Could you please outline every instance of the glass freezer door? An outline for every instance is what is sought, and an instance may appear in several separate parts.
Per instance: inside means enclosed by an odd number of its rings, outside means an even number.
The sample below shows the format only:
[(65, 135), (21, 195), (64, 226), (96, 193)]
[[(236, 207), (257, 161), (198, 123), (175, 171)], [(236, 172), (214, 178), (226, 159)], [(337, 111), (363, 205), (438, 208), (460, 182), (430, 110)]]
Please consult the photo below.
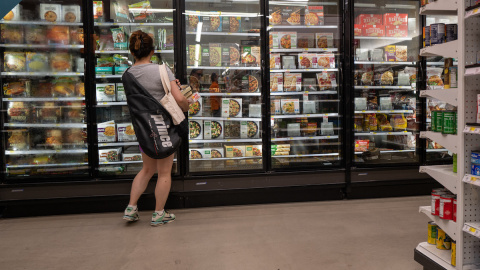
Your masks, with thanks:
[[(128, 40), (132, 32), (139, 30), (149, 34), (154, 39), (155, 53), (152, 59), (152, 63), (160, 64), (164, 63), (174, 71), (174, 31), (173, 18), (174, 10), (172, 1), (158, 0), (143, 1), (133, 0), (123, 1), (105, 0), (103, 1), (93, 1), (94, 14), (95, 48), (95, 83), (96, 103), (98, 150), (99, 163), (97, 168), (100, 176), (116, 175), (120, 176), (135, 175), (142, 167), (142, 157), (131, 121), (125, 93), (121, 79), (123, 72), (135, 62), (128, 48)], [(176, 157), (172, 173), (178, 173)]]
[(190, 173), (256, 170), (263, 170), (262, 139), (262, 108), (261, 99), (262, 79), (261, 64), (263, 59), (261, 45), (260, 29), (261, 25), (260, 1), (223, 0), (210, 2), (187, 0), (185, 4), (186, 48), (186, 78), (193, 90), (199, 92), (201, 98), (189, 107), (189, 169)]
[(354, 65), (354, 161), (357, 166), (372, 166), (384, 164), (410, 164), (419, 162), (419, 152), (420, 146), (417, 142), (419, 134), (420, 114), (417, 109), (418, 99), (416, 84), (419, 48), (421, 37), (419, 14), (419, 1), (403, 1), (383, 0), (379, 1), (355, 0), (354, 5), (355, 16), (354, 35), (354, 50), (355, 54)]
[(1, 129), (4, 134), (2, 144), (2, 169), (6, 174), (7, 180), (49, 177), (50, 181), (52, 175), (69, 177), (76, 176), (88, 176), (87, 140), (87, 130), (85, 104), (84, 69), (84, 31), (82, 19), (82, 0), (43, 2), (39, 1), (23, 1), (15, 7), (0, 21), (1, 33), (0, 50), (3, 60), (0, 79), (3, 89), (1, 96), (2, 100)]
[(271, 152), (272, 168), (275, 170), (297, 168), (313, 168), (339, 166), (342, 159), (342, 132), (343, 126), (341, 120), (342, 79), (341, 74), (342, 35), (341, 26), (342, 18), (341, 13), (343, 1), (269, 1), (269, 23), (268, 32), (269, 36), (270, 106), (271, 143), (269, 147)]

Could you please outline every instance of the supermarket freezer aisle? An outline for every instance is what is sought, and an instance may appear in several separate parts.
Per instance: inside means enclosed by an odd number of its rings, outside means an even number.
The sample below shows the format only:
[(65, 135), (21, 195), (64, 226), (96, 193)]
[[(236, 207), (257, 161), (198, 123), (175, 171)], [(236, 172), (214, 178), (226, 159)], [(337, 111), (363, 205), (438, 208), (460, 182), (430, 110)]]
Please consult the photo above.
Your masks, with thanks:
[(414, 248), (420, 242), (427, 241), (427, 216), (418, 213), (418, 205), (428, 205), (431, 197), (398, 198), (282, 204), (174, 210), (178, 218), (175, 222), (159, 228), (149, 227), (150, 212), (141, 212), (139, 222), (128, 226), (122, 222), (120, 213), (73, 215), (31, 218), (0, 219), (0, 264), (7, 269), (104, 269), (152, 269), (160, 264), (163, 269), (263, 269), (325, 269), (334, 270), (353, 269), (358, 270), (369, 269), (402, 269), (422, 270), (421, 266), (411, 259)]

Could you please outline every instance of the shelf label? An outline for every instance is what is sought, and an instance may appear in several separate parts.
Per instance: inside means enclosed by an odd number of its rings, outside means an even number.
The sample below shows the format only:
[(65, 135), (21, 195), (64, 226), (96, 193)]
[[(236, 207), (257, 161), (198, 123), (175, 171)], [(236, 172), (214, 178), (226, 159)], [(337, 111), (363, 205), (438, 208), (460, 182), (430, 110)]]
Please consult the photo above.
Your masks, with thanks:
[(477, 178), (473, 176), (470, 178), (471, 183), (472, 182), (476, 182), (477, 180)]
[(305, 47), (304, 51), (308, 51), (310, 49), (306, 48)]
[(308, 101), (309, 100), (308, 96), (308, 92), (305, 92), (303, 95), (303, 99), (304, 101)]
[(476, 229), (472, 227), (470, 227), (469, 230), (470, 232), (475, 233), (476, 231)]
[(274, 117), (271, 117), (271, 125), (273, 128), (274, 124)]

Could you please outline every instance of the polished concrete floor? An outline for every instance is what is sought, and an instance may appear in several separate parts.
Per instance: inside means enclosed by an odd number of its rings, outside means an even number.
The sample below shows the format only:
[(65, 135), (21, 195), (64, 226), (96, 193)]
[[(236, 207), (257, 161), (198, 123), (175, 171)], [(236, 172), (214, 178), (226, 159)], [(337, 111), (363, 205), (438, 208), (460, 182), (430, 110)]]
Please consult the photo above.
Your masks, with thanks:
[(141, 212), (141, 220), (128, 226), (121, 219), (122, 213), (90, 214), (8, 219), (0, 219), (0, 270), (27, 269), (43, 270), (48, 269), (105, 269), (220, 270), (305, 270), (309, 269), (336, 270), (377, 270), (419, 270), (423, 268), (413, 260), (413, 251), (417, 244), (426, 240), (428, 218), (418, 212), (419, 205), (430, 205), (429, 197), (408, 197), (402, 198), (261, 205), (176, 210), (177, 220), (162, 227), (149, 227), (150, 212)]

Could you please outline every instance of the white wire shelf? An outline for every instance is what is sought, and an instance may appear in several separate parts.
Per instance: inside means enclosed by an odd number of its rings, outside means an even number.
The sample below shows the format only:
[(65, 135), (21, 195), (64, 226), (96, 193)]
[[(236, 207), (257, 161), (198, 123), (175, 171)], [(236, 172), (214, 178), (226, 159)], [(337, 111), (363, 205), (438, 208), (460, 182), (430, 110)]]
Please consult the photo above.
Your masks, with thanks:
[(53, 154), (79, 154), (88, 153), (88, 149), (64, 149), (60, 150), (31, 150), (11, 151), (5, 151), (5, 155), (32, 155)]
[(299, 53), (306, 52), (337, 52), (338, 50), (338, 48), (294, 48), (292, 49), (270, 49), (270, 52), (273, 53), (292, 53), (301, 52)]
[(67, 167), (84, 166), (89, 164), (86, 162), (82, 162), (84, 163), (71, 163), (53, 164), (36, 164), (30, 165), (32, 164), (26, 165), (8, 165), (7, 163), (6, 167), (7, 169), (22, 168), (28, 168), (47, 167)]
[(434, 45), (424, 48), (420, 50), (420, 56), (425, 57), (441, 56), (445, 58), (453, 58), (458, 59), (458, 52), (460, 44), (458, 40), (454, 40), (456, 41), (451, 41), (446, 43)]
[(421, 166), (419, 170), (422, 173), (426, 173), (429, 175), (446, 188), (453, 193), (457, 195), (457, 186), (458, 178), (457, 173), (453, 173), (453, 165), (438, 165), (434, 166)]
[(418, 245), (416, 249), (421, 253), (435, 262), (446, 270), (453, 270), (457, 269), (455, 267), (451, 265), (451, 250), (441, 250), (436, 248), (436, 245), (432, 245), (426, 242), (423, 242)]
[(285, 73), (283, 72), (291, 73), (291, 72), (295, 73), (314, 72), (335, 72), (339, 70), (336, 68), (327, 68), (329, 69), (322, 68), (324, 69), (320, 68), (318, 69), (272, 69), (271, 68), (270, 73)]
[(173, 23), (133, 23), (125, 23), (107, 22), (96, 22), (95, 21), (94, 26), (173, 26)]
[(4, 101), (23, 102), (31, 102), (50, 101), (59, 101), (57, 102), (66, 101), (84, 101), (86, 97), (14, 97), (10, 98), (5, 98), (1, 99)]
[(412, 132), (404, 131), (401, 131), (397, 132), (363, 132), (353, 134), (356, 136), (378, 136), (395, 135), (412, 135)]
[(380, 61), (382, 62), (376, 61), (356, 61), (353, 63), (358, 64), (375, 65), (415, 65), (418, 63), (416, 62), (406, 62), (386, 61)]
[[(381, 150), (380, 153), (409, 153), (417, 151), (414, 149), (408, 149), (406, 150)], [(355, 152), (356, 155), (360, 155), (364, 153), (365, 152)]]
[(358, 89), (398, 89), (413, 90), (412, 86), (356, 86), (353, 88)]
[(26, 25), (52, 25), (71, 26), (83, 26), (83, 23), (79, 23), (61, 22), (57, 22), (37, 21), (10, 21), (0, 20), (0, 24), (7, 24)]
[(373, 37), (355, 36), (354, 39), (363, 40), (389, 40), (404, 41), (408, 41), (412, 40), (412, 37)]
[(276, 138), (272, 138), (271, 140), (272, 142), (283, 141), (295, 141), (314, 140), (322, 140), (333, 139), (337, 139), (340, 137), (337, 135), (333, 135), (329, 136), (314, 136), (296, 137), (292, 137)]
[[(201, 32), (201, 35), (214, 36), (238, 36), (255, 37), (259, 37), (260, 35), (260, 33), (248, 33), (230, 32)], [(188, 31), (187, 34), (192, 35), (197, 35), (197, 32), (194, 32)]]
[(262, 118), (249, 118), (231, 117), (210, 117), (196, 116), (198, 117), (193, 116), (189, 116), (188, 119), (189, 120), (214, 120), (212, 121), (218, 120), (237, 121), (262, 121)]
[(246, 142), (250, 143), (251, 142), (262, 142), (262, 139), (218, 139), (204, 140), (200, 140), (192, 139), (188, 141), (190, 142), (188, 143), (231, 143), (242, 143)]
[(209, 158), (193, 159), (189, 158), (189, 161), (216, 161), (233, 160), (237, 160), (254, 159), (260, 159), (263, 157), (259, 156), (253, 156), (249, 157), (240, 157), (222, 158)]
[(71, 77), (80, 76), (84, 76), (84, 73), (76, 72), (1, 72), (0, 75), (3, 76), (23, 76), (21, 77), (28, 76), (43, 77), (52, 76)]
[(458, 90), (456, 89), (443, 89), (441, 90), (424, 90), (420, 91), (420, 97), (429, 97), (444, 101), (454, 106), (458, 105), (457, 97), (458, 99)]
[(97, 102), (97, 105), (95, 106), (99, 107), (114, 106), (126, 106), (128, 105), (126, 101), (122, 102)]
[[(268, 29), (310, 29), (337, 29), (338, 27), (338, 25), (311, 25), (313, 26), (307, 25), (270, 25), (269, 24)], [(321, 3), (324, 4), (326, 3)]]
[(467, 126), (469, 125), (465, 126), (463, 133), (464, 131), (464, 133), (475, 134), (480, 134), (480, 126), (476, 127), (478, 126)]
[(296, 158), (313, 157), (325, 157), (338, 156), (341, 154), (337, 153), (326, 153), (324, 154), (307, 154), (289, 155), (272, 155), (272, 158)]
[(137, 142), (113, 142), (111, 143), (98, 143), (98, 146), (101, 147), (105, 147), (122, 146), (135, 146), (140, 144)]
[(45, 44), (0, 44), (0, 47), (8, 48), (23, 49), (25, 48), (30, 49), (28, 48), (37, 49), (83, 49), (85, 45), (57, 45), (53, 44), (49, 45)]
[(230, 69), (235, 70), (261, 70), (261, 67), (251, 66), (253, 67), (248, 67), (232, 66), (228, 67), (220, 66), (187, 66), (187, 69), (195, 69), (214, 70), (226, 70)]
[(427, 138), (441, 145), (445, 148), (454, 153), (458, 153), (458, 149), (457, 146), (459, 137), (456, 135), (451, 134), (445, 135), (441, 133), (437, 132), (429, 131), (423, 131), (421, 132), (420, 133), (420, 138)]
[(199, 95), (203, 97), (217, 96), (221, 97), (228, 96), (261, 96), (261, 93), (204, 93), (200, 92)]
[(271, 118), (278, 119), (297, 118), (311, 118), (328, 116), (329, 117), (339, 117), (339, 114), (337, 113), (331, 113), (329, 114), (305, 114), (287, 115), (272, 115)]
[(438, 216), (435, 216), (431, 214), (431, 206), (420, 206), (419, 208), (419, 212), (425, 214), (430, 220), (435, 222), (440, 228), (454, 240), (458, 238), (456, 234), (457, 230), (457, 223), (451, 220), (448, 220), (442, 219)]
[[(130, 54), (130, 51), (126, 50), (96, 50), (95, 53), (98, 54)], [(158, 53), (174, 53), (174, 50), (156, 50), (153, 52)]]
[(412, 110), (364, 110), (360, 111), (356, 111), (353, 113), (358, 114), (368, 114), (375, 113), (392, 114), (397, 114), (401, 113), (412, 114), (415, 112)]
[(79, 129), (87, 128), (87, 124), (73, 123), (43, 123), (39, 124), (35, 123), (5, 123), (4, 126), (7, 127), (17, 127), (38, 128), (81, 128)]
[(458, 5), (456, 1), (446, 0), (438, 0), (434, 2), (432, 2), (420, 8), (420, 15), (457, 15)]
[(321, 95), (334, 94), (338, 94), (338, 92), (337, 91), (333, 91), (327, 90), (325, 91), (311, 91), (293, 92), (270, 92), (270, 95), (272, 96), (276, 96), (295, 95), (301, 95), (305, 94), (314, 95)]

